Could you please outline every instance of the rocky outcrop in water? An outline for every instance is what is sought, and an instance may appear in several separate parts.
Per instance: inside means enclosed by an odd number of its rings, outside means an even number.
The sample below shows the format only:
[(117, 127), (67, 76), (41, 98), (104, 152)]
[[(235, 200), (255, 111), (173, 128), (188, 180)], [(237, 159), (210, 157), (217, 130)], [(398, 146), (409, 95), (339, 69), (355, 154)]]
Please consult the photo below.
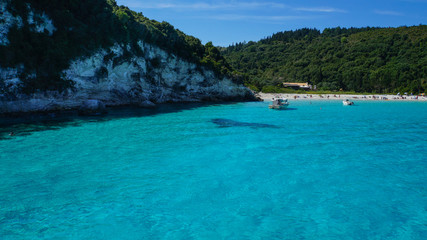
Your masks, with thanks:
[(90, 99), (83, 102), (79, 109), (79, 114), (82, 115), (101, 115), (107, 113), (106, 107), (104, 103), (102, 101), (91, 99)]

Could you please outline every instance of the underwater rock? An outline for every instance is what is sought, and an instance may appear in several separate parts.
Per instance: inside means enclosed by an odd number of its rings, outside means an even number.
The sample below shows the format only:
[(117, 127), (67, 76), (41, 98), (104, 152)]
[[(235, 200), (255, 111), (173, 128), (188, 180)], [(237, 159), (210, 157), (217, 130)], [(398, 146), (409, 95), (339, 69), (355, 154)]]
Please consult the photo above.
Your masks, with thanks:
[(215, 124), (219, 127), (223, 128), (228, 127), (249, 127), (254, 129), (261, 128), (279, 128), (278, 126), (270, 124), (256, 123), (252, 123), (236, 121), (229, 119), (215, 118), (217, 119), (212, 119), (211, 122)]

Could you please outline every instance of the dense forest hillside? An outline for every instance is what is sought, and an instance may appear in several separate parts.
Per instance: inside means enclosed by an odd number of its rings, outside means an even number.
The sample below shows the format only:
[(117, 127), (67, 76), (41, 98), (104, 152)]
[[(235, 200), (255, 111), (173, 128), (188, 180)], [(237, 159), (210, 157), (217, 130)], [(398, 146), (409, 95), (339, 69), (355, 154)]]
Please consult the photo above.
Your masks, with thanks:
[[(62, 90), (71, 87), (72, 83), (64, 77), (62, 71), (69, 67), (71, 61), (82, 56), (89, 56), (101, 48), (105, 49), (117, 44), (128, 46), (122, 57), (115, 61), (121, 61), (146, 54), (138, 47), (138, 40), (157, 46), (169, 53), (177, 55), (181, 58), (213, 70), (218, 74), (230, 74), (230, 69), (217, 49), (210, 43), (203, 45), (199, 39), (185, 34), (166, 22), (158, 22), (144, 17), (142, 13), (137, 13), (124, 6), (118, 6), (114, 0), (90, 0), (86, 1), (70, 0), (2, 0), (0, 23), (1, 30), (0, 53), (0, 67), (7, 68), (16, 68), (22, 66), (21, 78), (25, 92), (49, 90)], [(108, 57), (113, 58), (113, 52)], [(154, 68), (157, 63), (153, 61)]]
[(427, 25), (422, 25), (411, 27), (387, 28), (339, 28), (326, 29), (322, 32), (315, 29), (303, 29), (292, 31), (280, 32), (257, 42), (240, 43), (221, 49), (227, 60), (237, 71), (246, 75), (245, 83), (255, 90), (274, 91), (280, 91), (283, 82), (308, 82), (317, 86), (317, 89), (335, 91), (340, 90), (362, 92), (388, 93), (405, 92), (421, 93), (427, 90)]

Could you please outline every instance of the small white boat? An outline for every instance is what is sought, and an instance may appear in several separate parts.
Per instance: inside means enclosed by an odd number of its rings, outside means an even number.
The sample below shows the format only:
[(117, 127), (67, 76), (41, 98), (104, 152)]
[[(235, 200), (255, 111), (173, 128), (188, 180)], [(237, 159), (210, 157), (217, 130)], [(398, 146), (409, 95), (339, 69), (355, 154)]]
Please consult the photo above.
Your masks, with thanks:
[(353, 102), (348, 99), (347, 99), (343, 101), (343, 105), (346, 106), (350, 105), (354, 105), (354, 102)]
[(269, 105), (270, 110), (271, 109), (282, 110), (286, 109), (289, 105), (288, 99), (284, 98), (275, 98), (277, 99), (273, 99), (273, 101), (271, 105)]

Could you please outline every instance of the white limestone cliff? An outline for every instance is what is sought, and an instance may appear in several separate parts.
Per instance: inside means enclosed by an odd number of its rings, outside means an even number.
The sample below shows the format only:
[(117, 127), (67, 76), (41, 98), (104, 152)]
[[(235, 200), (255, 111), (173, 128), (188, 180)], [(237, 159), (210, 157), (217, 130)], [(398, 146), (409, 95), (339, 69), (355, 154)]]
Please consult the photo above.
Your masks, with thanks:
[[(63, 76), (70, 81), (74, 87), (63, 92), (39, 92), (31, 94), (23, 94), (21, 90), (22, 84), (21, 73), (25, 70), (23, 65), (13, 68), (0, 68), (0, 88), (7, 91), (0, 91), (0, 113), (28, 112), (70, 109), (77, 109), (85, 101), (92, 99), (99, 100), (109, 106), (130, 105), (151, 106), (158, 103), (171, 102), (182, 102), (230, 100), (243, 100), (253, 97), (250, 91), (241, 84), (237, 84), (227, 77), (219, 77), (212, 71), (182, 59), (175, 55), (168, 53), (156, 46), (139, 41), (138, 46), (143, 54), (124, 54), (132, 50), (130, 46), (117, 44), (108, 49), (100, 49), (91, 56), (73, 60), (67, 69), (63, 71)], [(7, 36), (9, 30), (13, 25), (22, 26), (22, 19), (14, 16), (7, 11), (6, 3), (0, 2), (0, 45), (5, 45), (9, 43)], [(53, 33), (56, 29), (53, 23), (45, 13), (35, 13), (29, 7), (29, 13), (27, 20), (31, 27), (32, 31)], [(32, 78), (38, 77), (33, 73)]]
[[(99, 100), (110, 106), (127, 105), (131, 104), (145, 106), (150, 106), (156, 103), (175, 102), (188, 102), (212, 100), (247, 99), (251, 97), (251, 92), (242, 85), (234, 83), (230, 78), (218, 78), (213, 71), (201, 68), (174, 55), (168, 53), (155, 46), (140, 41), (139, 46), (146, 56), (122, 59), (125, 46), (121, 46), (117, 44), (109, 49), (101, 49), (89, 57), (74, 60), (64, 72), (65, 77), (73, 82), (74, 88), (62, 93), (56, 92), (42, 92), (29, 95), (19, 94), (0, 94), (0, 113), (44, 111), (63, 109), (77, 109), (84, 100), (95, 99)], [(13, 68), (4, 69), (0, 68), (0, 80), (11, 93), (18, 92), (20, 87), (19, 74), (23, 68)], [(115, 55), (106, 61), (106, 55), (111, 56), (111, 52)]]

